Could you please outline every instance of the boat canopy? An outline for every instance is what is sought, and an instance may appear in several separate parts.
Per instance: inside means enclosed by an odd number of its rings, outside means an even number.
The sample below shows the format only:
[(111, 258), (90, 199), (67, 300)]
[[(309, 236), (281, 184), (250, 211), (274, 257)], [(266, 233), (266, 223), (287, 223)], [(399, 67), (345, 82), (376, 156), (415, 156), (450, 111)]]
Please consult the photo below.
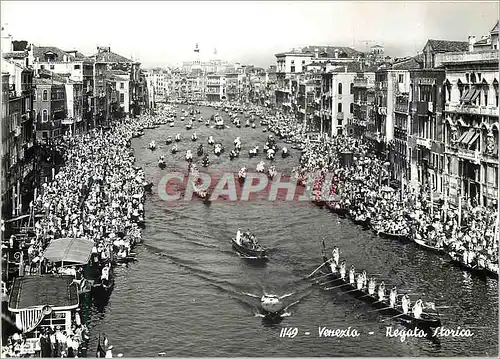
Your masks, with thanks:
[(10, 295), (8, 309), (13, 312), (19, 312), (26, 309), (49, 306), (54, 310), (67, 310), (76, 309), (79, 304), (78, 290), (76, 285), (72, 285), (74, 276), (46, 275), (39, 275), (37, 276), (29, 276), (19, 277), (14, 280)]
[(94, 243), (94, 242), (87, 239), (77, 238), (61, 238), (52, 240), (42, 256), (52, 262), (60, 262), (78, 264), (85, 264), (89, 261)]

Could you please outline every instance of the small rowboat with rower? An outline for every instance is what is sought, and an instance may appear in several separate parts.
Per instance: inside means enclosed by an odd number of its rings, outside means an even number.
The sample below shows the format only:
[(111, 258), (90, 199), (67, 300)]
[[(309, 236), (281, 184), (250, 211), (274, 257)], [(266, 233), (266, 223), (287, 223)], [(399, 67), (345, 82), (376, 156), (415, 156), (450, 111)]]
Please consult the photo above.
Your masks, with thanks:
[(236, 238), (231, 238), (232, 245), (236, 252), (242, 257), (248, 259), (261, 260), (268, 261), (267, 253), (267, 249), (258, 243), (258, 242), (254, 235), (250, 235), (249, 233), (243, 234), (239, 229), (237, 235), (236, 233)]

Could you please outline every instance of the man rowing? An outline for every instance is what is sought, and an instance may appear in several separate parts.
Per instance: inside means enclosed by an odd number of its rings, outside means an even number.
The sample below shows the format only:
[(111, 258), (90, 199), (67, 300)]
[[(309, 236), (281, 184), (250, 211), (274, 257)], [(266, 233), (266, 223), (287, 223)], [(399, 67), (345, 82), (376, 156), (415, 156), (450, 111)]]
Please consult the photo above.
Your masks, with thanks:
[(236, 242), (241, 245), (241, 241), (242, 233), (240, 228), (238, 228), (236, 235)]
[(356, 285), (358, 290), (362, 290), (363, 286), (363, 276), (362, 274), (358, 274), (356, 282)]
[(409, 298), (407, 294), (403, 295), (401, 302), (402, 309), (404, 314), (408, 314), (408, 310), (410, 306), (411, 303)]
[(379, 286), (378, 291), (378, 296), (379, 302), (384, 300), (385, 298), (385, 286), (384, 281), (382, 281)]
[(333, 250), (332, 251), (332, 255), (335, 265), (337, 265), (338, 267), (339, 259), (339, 251), (338, 247), (335, 246)]
[(339, 272), (340, 272), (340, 275), (342, 280), (345, 280), (346, 274), (346, 263), (344, 260), (341, 264)]
[(389, 297), (390, 303), (390, 307), (393, 308), (395, 307), (397, 299), (397, 288), (395, 287), (394, 286), (391, 290)]
[(367, 278), (367, 274), (365, 270), (364, 269), (362, 273), (363, 281), (363, 287), (365, 288), (367, 287), (367, 283), (368, 279)]
[(349, 282), (350, 284), (354, 284), (355, 282), (355, 269), (354, 265), (351, 265), (349, 272)]
[(423, 311), (422, 306), (422, 300), (420, 299), (418, 299), (412, 309), (413, 316), (417, 319), (420, 319), (421, 315)]
[(376, 286), (376, 283), (374, 277), (370, 278), (368, 285), (368, 294), (370, 295), (374, 295)]

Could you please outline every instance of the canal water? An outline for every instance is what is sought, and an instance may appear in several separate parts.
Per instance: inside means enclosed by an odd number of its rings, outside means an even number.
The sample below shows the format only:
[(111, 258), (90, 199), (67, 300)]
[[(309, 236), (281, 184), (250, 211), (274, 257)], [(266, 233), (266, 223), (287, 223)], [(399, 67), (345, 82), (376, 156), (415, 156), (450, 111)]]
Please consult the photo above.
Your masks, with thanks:
[[(208, 207), (196, 200), (174, 206), (159, 199), (156, 187), (145, 203), (147, 224), (143, 234), (144, 243), (135, 248), (139, 261), (116, 269), (116, 286), (106, 306), (93, 308), (89, 328), (92, 336), (88, 354), (94, 354), (99, 333), (105, 333), (116, 354), (122, 353), (126, 356), (156, 356), (163, 351), (168, 356), (476, 356), (494, 356), (498, 351), (498, 285), (496, 281), (480, 279), (447, 264), (439, 256), (424, 252), (412, 245), (377, 237), (372, 233), (315, 206), (286, 202), (270, 202), (262, 198), (244, 204), (218, 200)], [(321, 263), (321, 242), (323, 238), (329, 250), (336, 245), (341, 249), (341, 258), (385, 282), (387, 286), (395, 285), (400, 289), (438, 306), (444, 327), (471, 329), (472, 337), (443, 337), (438, 340), (410, 337), (403, 342), (398, 338), (386, 337), (386, 327), (406, 329), (398, 323), (373, 311), (371, 307), (337, 290), (323, 291), (304, 278)], [(157, 183), (166, 172), (186, 169), (185, 151), (190, 148), (196, 158), (196, 147), (202, 142), (207, 149), (206, 141), (209, 135), (224, 143), (227, 152), (217, 159), (211, 151), (208, 172), (237, 171), (245, 164), (251, 171), (264, 156), (248, 160), (247, 151), (256, 144), (263, 148), (267, 134), (260, 127), (218, 130), (205, 127), (205, 123), (196, 123), (193, 130), (185, 130), (185, 123), (177, 119), (174, 127), (163, 126), (155, 130), (147, 130), (143, 137), (132, 141), (138, 166), (144, 167), (147, 178)], [(270, 261), (264, 266), (255, 266), (238, 257), (231, 248), (230, 239), (239, 227), (253, 231), (262, 244), (270, 248)], [(285, 299), (290, 315), (277, 325), (266, 324), (258, 315), (258, 299), (247, 294), (262, 295), (263, 291), (280, 295), (292, 294)], [(319, 338), (318, 328), (323, 326), (333, 329), (356, 329), (361, 335), (355, 338)], [(294, 151), (292, 156), (284, 160), (277, 156), (275, 163), (278, 171), (289, 172), (299, 159)], [(229, 161), (228, 151), (237, 135), (242, 139), (242, 158)], [(178, 154), (172, 155), (164, 139), (177, 133), (183, 135)], [(297, 328), (298, 334), (293, 338), (279, 338), (283, 327)], [(157, 167), (157, 159), (162, 153), (167, 157), (168, 166), (163, 171)], [(202, 115), (206, 118), (215, 113), (214, 109), (201, 107)], [(147, 148), (151, 140), (155, 140), (160, 148), (153, 152)], [(191, 142), (190, 137), (193, 131), (199, 136), (198, 142)]]

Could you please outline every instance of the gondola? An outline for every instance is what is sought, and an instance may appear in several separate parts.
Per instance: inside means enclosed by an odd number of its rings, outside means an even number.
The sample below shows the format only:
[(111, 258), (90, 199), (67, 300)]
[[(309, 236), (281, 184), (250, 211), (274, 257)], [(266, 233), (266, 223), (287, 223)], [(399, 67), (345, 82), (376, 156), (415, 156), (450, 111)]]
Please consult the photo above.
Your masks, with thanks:
[(461, 260), (459, 256), (458, 257), (454, 256), (447, 252), (447, 256), (450, 260), (451, 264), (464, 270), (471, 273), (472, 274), (481, 277), (486, 278), (498, 279), (498, 273), (496, 273), (486, 268), (479, 268), (477, 265), (471, 266), (465, 263)]
[(266, 261), (268, 260), (267, 254), (267, 250), (259, 244), (258, 243), (255, 249), (249, 248), (243, 245), (238, 244), (234, 238), (231, 238), (232, 245), (235, 250), (236, 251), (237, 251), (239, 255), (247, 259), (263, 260)]
[(381, 231), (379, 231), (378, 234), (381, 237), (385, 238), (398, 240), (402, 242), (409, 242), (410, 240), (410, 238), (408, 234), (400, 233), (393, 233)]
[(421, 239), (413, 238), (413, 242), (417, 244), (417, 245), (425, 250), (436, 253), (442, 255), (446, 254), (445, 253), (444, 249), (432, 246), (426, 243), (426, 241)]
[(369, 217), (365, 217), (365, 219), (360, 219), (355, 216), (351, 216), (353, 215), (349, 216), (354, 224), (362, 226), (365, 229), (369, 229), (370, 225), (370, 219)]
[[(330, 272), (326, 280), (329, 280), (332, 286), (339, 286), (339, 289), (345, 292), (349, 292), (350, 295), (356, 298), (368, 303), (372, 306), (377, 309), (380, 314), (386, 315), (392, 317), (397, 317), (397, 319), (409, 322), (421, 328), (436, 328), (441, 326), (441, 321), (438, 317), (430, 316), (427, 314), (422, 314), (421, 318), (417, 319), (409, 312), (405, 314), (397, 307), (393, 308), (389, 306), (389, 299), (383, 301), (379, 301), (376, 293), (373, 295), (369, 295), (367, 291), (357, 289), (356, 284), (350, 284), (348, 281), (348, 274), (346, 275), (346, 279), (342, 279), (339, 273), (334, 273)], [(327, 257), (323, 257), (324, 262), (328, 261)], [(328, 274), (324, 269), (323, 274)]]

